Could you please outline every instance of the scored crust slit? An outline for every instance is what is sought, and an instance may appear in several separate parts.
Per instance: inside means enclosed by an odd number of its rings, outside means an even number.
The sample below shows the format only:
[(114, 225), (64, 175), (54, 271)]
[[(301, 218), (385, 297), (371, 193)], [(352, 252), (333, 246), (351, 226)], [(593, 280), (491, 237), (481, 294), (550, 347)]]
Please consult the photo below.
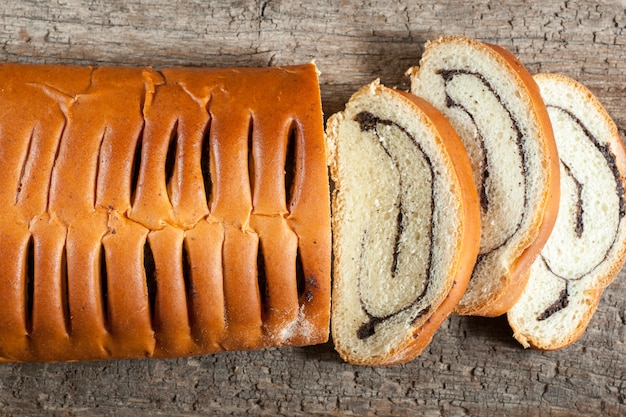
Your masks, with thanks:
[(523, 346), (544, 349), (559, 349), (577, 340), (586, 329), (599, 301), (603, 288), (610, 284), (619, 272), (626, 258), (626, 203), (624, 193), (626, 173), (626, 154), (616, 126), (599, 102), (587, 88), (572, 79), (557, 74), (540, 74), (535, 76), (552, 121), (559, 153), (561, 174), (561, 196), (559, 212), (555, 227), (539, 257), (532, 265), (529, 282), (520, 299), (506, 315), (517, 339)]
[(209, 353), (222, 350), (322, 343), (328, 339), (330, 310), (330, 200), (318, 75), (314, 65), (251, 69), (168, 69), (1, 64), (0, 69), (0, 162), (4, 170), (0, 190), (0, 202), (5, 211), (0, 220), (0, 267), (5, 277), (0, 284), (0, 359), (4, 361), (57, 361), (144, 357), (171, 357)]
[(473, 185), (469, 160), (457, 136), (439, 112), (417, 97), (382, 86), (376, 81), (355, 93), (343, 111), (330, 117), (327, 124), (331, 178), (335, 185), (332, 202), (332, 219), (334, 244), (332, 334), (336, 349), (345, 360), (356, 364), (387, 365), (410, 361), (431, 341), (434, 332), (450, 312), (463, 293), (476, 258), (479, 242), (479, 224), (478, 197)]
[(525, 285), (528, 269), (545, 242), (554, 224), (558, 207), (559, 189), (558, 159), (548, 115), (536, 85), (521, 63), (511, 54), (502, 48), (462, 37), (445, 37), (427, 44), (419, 66), (408, 71), (411, 78), (411, 92), (430, 102), (444, 114), (459, 134), (472, 162), (474, 179), (479, 196), (481, 212), (481, 250), (466, 294), (454, 312), (466, 315), (496, 316), (505, 313), (519, 296)]

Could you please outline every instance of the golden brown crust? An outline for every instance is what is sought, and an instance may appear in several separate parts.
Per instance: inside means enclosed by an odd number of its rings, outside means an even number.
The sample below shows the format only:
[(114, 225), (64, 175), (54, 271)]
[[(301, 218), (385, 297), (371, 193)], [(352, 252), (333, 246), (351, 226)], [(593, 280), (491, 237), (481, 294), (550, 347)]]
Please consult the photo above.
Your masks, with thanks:
[[(0, 203), (7, 213), (0, 221), (0, 264), (8, 278), (0, 283), (0, 359), (16, 361), (55, 361), (154, 356), (171, 357), (268, 346), (313, 344), (327, 341), (330, 310), (330, 209), (320, 96), (315, 65), (254, 69), (164, 69), (143, 68), (36, 66), (7, 64), (0, 67), (1, 162), (6, 173), (0, 182)], [(285, 172), (291, 163), (294, 167), (293, 185), (286, 184)]]

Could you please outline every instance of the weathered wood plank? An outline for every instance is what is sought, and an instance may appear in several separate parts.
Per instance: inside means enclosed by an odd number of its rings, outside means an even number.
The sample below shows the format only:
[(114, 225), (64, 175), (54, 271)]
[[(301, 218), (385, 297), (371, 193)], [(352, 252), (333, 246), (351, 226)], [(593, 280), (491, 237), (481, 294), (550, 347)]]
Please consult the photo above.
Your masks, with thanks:
[[(0, 5), (0, 61), (49, 63), (175, 66), (261, 66), (299, 63), (315, 59), (322, 73), (322, 96), (326, 115), (341, 109), (353, 91), (378, 76), (387, 85), (407, 86), (404, 71), (418, 62), (425, 41), (443, 34), (463, 34), (506, 47), (519, 56), (532, 72), (562, 72), (588, 85), (610, 111), (624, 136), (626, 129), (626, 13), (621, 1), (604, 1), (594, 5), (581, 1), (415, 1), (400, 5), (390, 0), (354, 1), (311, 1), (301, 4), (285, 1), (229, 1), (225, 2), (146, 0), (52, 0), (44, 1), (4, 2)], [(48, 414), (54, 416), (156, 416), (231, 415), (307, 415), (542, 416), (626, 415), (626, 279), (625, 270), (606, 292), (587, 332), (575, 345), (554, 353), (524, 350), (513, 340), (505, 319), (452, 317), (436, 335), (430, 347), (411, 364), (389, 368), (362, 368), (342, 363), (329, 344), (306, 348), (224, 353), (212, 356), (171, 360), (147, 360), (62, 364), (9, 364), (0, 366), (0, 414), (11, 416)]]

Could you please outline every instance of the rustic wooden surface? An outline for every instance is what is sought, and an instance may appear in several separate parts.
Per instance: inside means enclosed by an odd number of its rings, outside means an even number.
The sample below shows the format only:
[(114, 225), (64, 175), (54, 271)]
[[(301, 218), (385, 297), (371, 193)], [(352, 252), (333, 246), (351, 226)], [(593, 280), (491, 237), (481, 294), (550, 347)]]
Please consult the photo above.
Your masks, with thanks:
[[(623, 138), (626, 127), (626, 16), (622, 0), (605, 2), (532, 0), (467, 2), (456, 0), (398, 2), (389, 0), (344, 1), (230, 1), (216, 2), (173, 0), (31, 0), (0, 3), (0, 61), (49, 63), (175, 66), (262, 66), (300, 63), (315, 59), (320, 69), (325, 115), (338, 111), (357, 88), (379, 76), (385, 85), (408, 86), (403, 71), (418, 62), (425, 41), (443, 34), (462, 34), (498, 44), (516, 53), (532, 72), (547, 71), (560, 72), (578, 79), (593, 90), (615, 119)], [(82, 416), (307, 415), (542, 416), (626, 415), (626, 270), (612, 285), (608, 288), (586, 334), (575, 345), (554, 353), (525, 350), (513, 340), (505, 319), (453, 317), (439, 330), (429, 348), (411, 364), (389, 368), (356, 367), (341, 362), (330, 343), (315, 347), (230, 353), (174, 360), (135, 360), (66, 364), (0, 364), (0, 416)]]

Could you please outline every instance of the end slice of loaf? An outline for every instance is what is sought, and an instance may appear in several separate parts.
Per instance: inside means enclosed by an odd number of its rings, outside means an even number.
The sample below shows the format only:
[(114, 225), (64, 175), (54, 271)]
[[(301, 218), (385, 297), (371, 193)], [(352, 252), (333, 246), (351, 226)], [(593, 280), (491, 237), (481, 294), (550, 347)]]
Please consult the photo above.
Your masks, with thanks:
[(561, 175), (561, 196), (559, 213), (554, 230), (539, 257), (532, 265), (529, 282), (520, 299), (507, 314), (516, 339), (523, 345), (548, 350), (558, 349), (572, 343), (584, 333), (595, 310), (604, 287), (611, 283), (622, 267), (626, 252), (626, 233), (624, 187), (626, 172), (626, 154), (616, 126), (602, 106), (589, 90), (579, 83), (564, 76), (552, 74), (542, 74), (535, 76), (551, 118), (559, 152)]
[(344, 111), (330, 117), (327, 124), (331, 177), (335, 185), (332, 202), (334, 250), (334, 278), (331, 328), (335, 347), (343, 359), (354, 364), (385, 365), (407, 362), (419, 354), (430, 342), (435, 332), (463, 295), (478, 253), (480, 230), (478, 197), (473, 184), (470, 162), (457, 135), (439, 112), (422, 100), (407, 93), (384, 87), (376, 81), (362, 88), (351, 98)]
[(419, 68), (411, 68), (408, 72), (411, 78), (411, 92), (427, 100), (442, 112), (459, 134), (470, 157), (476, 186), (480, 200), (482, 225), (480, 253), (467, 292), (454, 312), (465, 315), (497, 316), (506, 312), (519, 297), (526, 283), (529, 267), (545, 243), (555, 222), (559, 198), (559, 170), (556, 149), (548, 115), (535, 82), (519, 60), (509, 52), (499, 47), (463, 37), (444, 37), (427, 44)]

